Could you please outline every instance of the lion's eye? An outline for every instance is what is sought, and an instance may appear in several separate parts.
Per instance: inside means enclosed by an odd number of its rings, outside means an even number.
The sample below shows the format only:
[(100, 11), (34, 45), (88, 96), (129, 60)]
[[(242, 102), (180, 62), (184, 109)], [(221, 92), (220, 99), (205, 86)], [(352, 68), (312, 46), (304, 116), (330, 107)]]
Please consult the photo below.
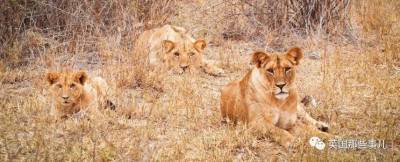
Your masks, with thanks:
[(189, 55), (190, 56), (194, 56), (196, 54), (194, 52), (190, 52)]
[(271, 74), (272, 76), (274, 74), (274, 70), (271, 68), (272, 69), (267, 69), (267, 72)]
[(75, 88), (76, 86), (76, 84), (72, 84), (71, 83), (70, 88)]
[(174, 54), (175, 56), (179, 56), (181, 54), (179, 52), (175, 52)]
[(61, 87), (62, 89), (62, 85), (61, 84), (57, 84), (56, 87), (60, 89)]
[(290, 67), (286, 67), (285, 70), (285, 72), (288, 72), (292, 69)]

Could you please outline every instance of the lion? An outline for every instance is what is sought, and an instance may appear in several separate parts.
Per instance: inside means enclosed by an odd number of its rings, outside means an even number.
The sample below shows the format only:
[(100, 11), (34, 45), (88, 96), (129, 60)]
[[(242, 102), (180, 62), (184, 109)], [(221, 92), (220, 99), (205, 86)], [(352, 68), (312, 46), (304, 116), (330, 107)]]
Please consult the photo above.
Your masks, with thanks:
[(281, 145), (287, 148), (294, 139), (293, 135), (288, 131), (294, 127), (298, 117), (314, 127), (324, 131), (328, 131), (328, 125), (320, 121), (314, 119), (304, 111), (302, 107), (298, 105), (298, 94), (295, 83), (296, 69), (303, 57), (302, 49), (296, 47), (289, 49), (285, 54), (277, 53), (254, 52), (252, 55), (252, 62), (255, 66), (241, 80), (233, 81), (221, 89), (221, 100), (220, 104), (221, 114), (224, 122), (226, 120), (233, 121), (235, 125), (238, 121), (242, 121), (248, 124), (253, 130), (260, 131), (269, 135), (270, 137)]
[(110, 90), (107, 83), (104, 79), (100, 77), (96, 77), (90, 78), (86, 72), (81, 70), (76, 72), (67, 71), (59, 72), (47, 72), (46, 79), (50, 85), (49, 91), (55, 108), (53, 112), (57, 118), (64, 118), (76, 115), (83, 115), (87, 112), (93, 113), (98, 115), (99, 111), (98, 110), (99, 107), (108, 107), (115, 111), (115, 104), (108, 99), (108, 95), (110, 94)]
[(138, 38), (135, 44), (137, 57), (141, 57), (143, 56), (147, 58), (146, 60), (149, 65), (154, 68), (154, 67), (159, 71), (166, 72), (166, 71), (174, 73), (181, 74), (185, 72), (194, 73), (198, 72), (200, 69), (209, 74), (215, 76), (220, 76), (224, 74), (224, 71), (203, 58), (203, 53), (207, 44), (205, 40), (201, 39), (195, 40), (187, 31), (187, 30), (181, 27), (169, 25), (165, 25), (162, 27), (144, 31)]

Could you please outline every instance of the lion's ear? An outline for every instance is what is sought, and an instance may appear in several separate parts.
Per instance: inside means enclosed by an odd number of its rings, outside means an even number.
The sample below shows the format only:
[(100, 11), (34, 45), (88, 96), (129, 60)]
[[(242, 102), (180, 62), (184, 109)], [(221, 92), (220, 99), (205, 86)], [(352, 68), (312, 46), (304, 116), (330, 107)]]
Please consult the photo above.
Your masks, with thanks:
[(46, 79), (49, 83), (51, 85), (53, 84), (59, 79), (60, 75), (58, 72), (48, 72), (46, 75)]
[(173, 49), (175, 48), (175, 43), (169, 40), (163, 40), (162, 44), (164, 51), (169, 52)]
[(289, 49), (286, 55), (286, 57), (292, 61), (294, 65), (298, 65), (300, 61), (304, 56), (304, 55), (301, 49), (297, 47), (292, 47), (294, 48)]
[(201, 39), (194, 42), (194, 48), (199, 52), (203, 51), (206, 46), (206, 41)]
[(252, 58), (252, 63), (256, 65), (257, 68), (260, 68), (263, 63), (269, 59), (269, 55), (263, 52), (259, 51), (255, 52), (254, 51)]
[(86, 72), (81, 70), (81, 71), (75, 73), (74, 76), (75, 81), (76, 81), (83, 85), (87, 80), (88, 78), (88, 76)]

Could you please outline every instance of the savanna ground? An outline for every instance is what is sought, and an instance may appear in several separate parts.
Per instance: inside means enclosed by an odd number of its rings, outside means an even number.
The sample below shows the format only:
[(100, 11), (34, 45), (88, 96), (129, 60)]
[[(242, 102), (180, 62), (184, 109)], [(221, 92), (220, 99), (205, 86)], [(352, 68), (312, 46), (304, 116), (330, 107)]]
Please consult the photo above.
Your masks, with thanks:
[[(335, 23), (317, 27), (304, 24), (305, 30), (297, 30), (296, 23), (290, 28), (273, 28), (282, 23), (279, 16), (272, 17), (255, 16), (245, 12), (253, 5), (247, 1), (219, 1), (203, 0), (181, 1), (99, 1), (99, 3), (86, 1), (15, 1), (0, 2), (7, 4), (0, 7), (1, 36), (0, 89), (0, 161), (162, 161), (354, 161), (400, 161), (400, 153), (400, 2), (392, 0), (349, 1), (344, 15), (345, 29), (338, 28), (343, 24)], [(297, 83), (301, 96), (313, 96), (317, 101), (317, 105), (306, 109), (314, 118), (327, 122), (331, 127), (330, 133), (344, 139), (382, 139), (387, 141), (389, 146), (385, 149), (330, 149), (328, 145), (322, 152), (310, 146), (307, 138), (299, 138), (288, 151), (267, 138), (260, 138), (246, 130), (244, 125), (233, 127), (221, 124), (219, 105), (220, 88), (232, 80), (241, 78), (251, 66), (249, 56), (253, 50), (283, 51), (293, 46), (302, 47), (306, 57), (298, 68)], [(146, 77), (147, 71), (132, 60), (133, 42), (144, 29), (159, 26), (166, 23), (186, 27), (197, 38), (204, 38), (209, 42), (204, 56), (216, 61), (226, 72), (225, 76), (216, 77), (205, 74), (169, 76), (163, 80), (162, 90), (153, 86), (153, 82)], [(103, 76), (112, 86), (115, 91), (113, 98), (119, 109), (132, 114), (130, 119), (118, 112), (104, 110), (105, 117), (79, 121), (72, 119), (61, 122), (55, 122), (49, 118), (50, 105), (44, 73), (64, 68), (84, 69), (93, 75)]]

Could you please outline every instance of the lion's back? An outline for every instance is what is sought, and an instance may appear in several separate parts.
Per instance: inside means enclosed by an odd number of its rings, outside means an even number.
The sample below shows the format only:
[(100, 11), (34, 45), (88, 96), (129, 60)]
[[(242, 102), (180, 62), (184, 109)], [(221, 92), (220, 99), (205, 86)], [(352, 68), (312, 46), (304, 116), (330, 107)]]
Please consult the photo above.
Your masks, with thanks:
[(221, 103), (220, 107), (221, 111), (221, 114), (223, 118), (228, 118), (236, 122), (239, 118), (244, 119), (247, 115), (247, 111), (244, 111), (242, 106), (241, 103), (241, 97), (240, 85), (238, 80), (231, 82), (225, 86), (221, 89)]
[(96, 96), (98, 100), (102, 100), (108, 96), (110, 96), (111, 90), (109, 85), (105, 80), (104, 78), (97, 76), (92, 78), (91, 77), (89, 84), (88, 82), (88, 87), (90, 86), (91, 88), (86, 88), (86, 90), (94, 96)]

